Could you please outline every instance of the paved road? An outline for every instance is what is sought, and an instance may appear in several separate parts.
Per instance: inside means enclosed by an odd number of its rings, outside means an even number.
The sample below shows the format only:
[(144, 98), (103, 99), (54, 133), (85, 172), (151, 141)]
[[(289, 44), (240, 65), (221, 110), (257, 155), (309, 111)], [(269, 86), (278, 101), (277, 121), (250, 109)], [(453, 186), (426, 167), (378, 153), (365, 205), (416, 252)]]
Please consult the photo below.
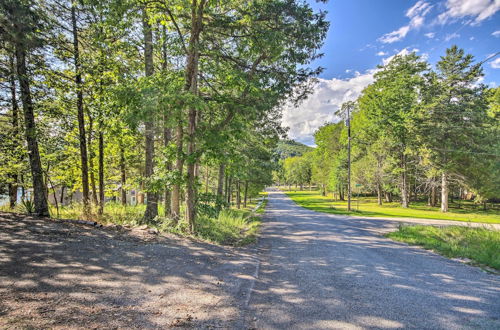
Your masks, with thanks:
[(355, 219), (319, 213), (299, 207), (281, 192), (271, 190), (259, 252), (258, 278), (252, 287), (248, 305), (251, 326), (260, 329), (327, 329), (413, 328), (421, 329), (500, 329), (500, 277), (421, 249), (392, 241), (383, 237), (380, 233), (396, 226), (394, 221)]

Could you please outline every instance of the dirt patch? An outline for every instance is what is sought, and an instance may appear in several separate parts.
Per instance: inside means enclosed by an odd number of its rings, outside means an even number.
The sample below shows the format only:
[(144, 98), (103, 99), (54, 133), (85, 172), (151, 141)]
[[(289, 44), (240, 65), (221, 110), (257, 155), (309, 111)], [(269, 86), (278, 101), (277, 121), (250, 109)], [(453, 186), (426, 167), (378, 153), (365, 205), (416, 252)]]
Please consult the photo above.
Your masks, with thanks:
[(255, 261), (250, 250), (237, 249), (186, 240), (170, 235), (161, 235), (146, 228), (135, 229), (117, 226), (97, 228), (89, 226), (11, 214), (0, 213), (0, 328), (52, 328), (56, 329), (79, 328), (231, 328), (241, 326), (245, 293), (250, 284), (249, 275), (255, 270)]

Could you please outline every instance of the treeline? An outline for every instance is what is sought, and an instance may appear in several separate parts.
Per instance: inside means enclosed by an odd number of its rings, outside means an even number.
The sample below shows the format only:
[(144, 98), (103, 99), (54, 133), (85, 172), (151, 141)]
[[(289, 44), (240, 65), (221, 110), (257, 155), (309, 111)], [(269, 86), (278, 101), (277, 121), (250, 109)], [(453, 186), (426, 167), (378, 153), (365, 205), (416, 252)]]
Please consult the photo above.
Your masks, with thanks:
[(138, 190), (138, 201), (147, 203), (143, 221), (150, 222), (158, 218), (159, 203), (164, 203), (165, 217), (176, 223), (184, 216), (191, 231), (195, 230), (197, 215), (210, 207), (230, 202), (233, 195), (238, 206), (272, 180), (272, 152), (284, 131), (280, 126), (280, 106), (284, 101), (299, 97), (306, 92), (311, 78), (321, 71), (307, 67), (316, 57), (329, 27), (322, 12), (316, 13), (303, 1), (285, 0), (248, 1), (171, 0), (167, 1), (119, 0), (3, 0), (0, 4), (1, 128), (0, 189), (8, 189), (12, 207), (16, 202), (17, 187), (32, 188), (36, 215), (49, 216), (48, 196), (52, 195), (55, 203), (63, 201), (63, 194), (81, 193), (83, 217), (102, 214), (107, 200), (112, 197), (126, 203), (128, 190)]
[(384, 200), (391, 203), (394, 197), (399, 198), (402, 207), (409, 207), (410, 202), (427, 197), (429, 205), (434, 206), (440, 201), (441, 211), (447, 212), (450, 197), (469, 198), (482, 202), (500, 198), (500, 88), (492, 89), (480, 83), (483, 75), (481, 63), (474, 63), (474, 58), (455, 46), (447, 50), (433, 70), (423, 58), (414, 53), (404, 56), (396, 56), (385, 66), (379, 67), (375, 75), (375, 82), (367, 87), (356, 101), (344, 103), (338, 114), (345, 120), (335, 124), (326, 124), (315, 132), (315, 150), (302, 156), (284, 159), (280, 170), (275, 173), (275, 181), (284, 184), (317, 184), (324, 195), (330, 191), (340, 199), (347, 199), (347, 152), (348, 134), (346, 125), (347, 111), (350, 111), (351, 140), (352, 188), (377, 195), (379, 206)]

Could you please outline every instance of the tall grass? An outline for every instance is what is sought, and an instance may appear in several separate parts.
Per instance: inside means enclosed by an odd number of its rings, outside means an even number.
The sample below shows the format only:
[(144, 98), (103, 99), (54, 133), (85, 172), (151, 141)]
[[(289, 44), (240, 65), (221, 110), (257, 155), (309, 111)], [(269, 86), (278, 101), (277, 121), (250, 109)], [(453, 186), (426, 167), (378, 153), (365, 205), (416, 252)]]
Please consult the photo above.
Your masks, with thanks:
[(485, 265), (500, 270), (500, 231), (492, 229), (457, 226), (452, 226), (441, 228), (430, 226), (415, 225), (417, 226), (400, 226), (398, 231), (387, 234), (386, 236), (392, 239), (424, 247), (424, 248), (433, 250), (448, 257), (459, 257), (468, 258), (481, 265)]
[(198, 218), (197, 229), (197, 235), (204, 239), (221, 244), (232, 245), (244, 245), (255, 241), (257, 232), (261, 222), (260, 218), (247, 211), (226, 209), (220, 212), (218, 218), (200, 217)]
[[(139, 224), (144, 213), (146, 205), (141, 204), (135, 205), (123, 205), (119, 203), (109, 202), (104, 206), (104, 211), (102, 215), (98, 215), (97, 208), (92, 206), (91, 210), (90, 219), (105, 224), (132, 225)], [(74, 203), (67, 206), (60, 206), (59, 211), (53, 206), (51, 206), (50, 210), (52, 217), (63, 219), (84, 219), (83, 209), (83, 205), (79, 203)], [(159, 207), (159, 215), (164, 215), (164, 209), (161, 204)]]
[[(199, 215), (197, 219), (195, 237), (215, 243), (230, 245), (243, 245), (251, 243), (255, 241), (259, 226), (261, 222), (260, 218), (257, 214), (262, 213), (265, 207), (266, 200), (264, 200), (260, 207), (254, 212), (248, 208), (244, 210), (228, 209), (224, 209), (219, 213), (217, 217), (210, 217), (206, 215)], [(110, 202), (105, 205), (103, 215), (97, 215), (97, 208), (91, 208), (90, 220), (98, 221), (103, 224), (127, 225), (134, 226), (141, 224), (146, 205), (123, 205), (119, 203)], [(187, 225), (183, 220), (176, 224), (170, 219), (164, 216), (164, 209), (163, 205), (159, 205), (159, 216), (149, 226), (157, 229), (161, 232), (168, 232), (184, 236), (191, 236)], [(58, 210), (53, 206), (50, 207), (51, 216), (54, 218), (65, 219), (89, 219), (84, 217), (82, 204), (74, 203), (67, 206), (60, 206)], [(5, 206), (0, 209), (0, 211), (26, 213), (26, 211), (22, 205), (19, 205), (13, 210)], [(182, 215), (185, 209), (181, 209)]]

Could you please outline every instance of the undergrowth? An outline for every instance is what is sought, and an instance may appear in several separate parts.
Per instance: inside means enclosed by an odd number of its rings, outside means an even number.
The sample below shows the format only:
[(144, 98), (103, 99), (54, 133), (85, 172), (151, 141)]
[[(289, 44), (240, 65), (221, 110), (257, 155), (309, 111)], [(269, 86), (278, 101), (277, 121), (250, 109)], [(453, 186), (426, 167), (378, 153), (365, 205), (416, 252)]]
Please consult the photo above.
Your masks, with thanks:
[[(257, 209), (252, 208), (242, 209), (223, 209), (215, 215), (209, 214), (199, 214), (196, 223), (196, 233), (193, 234), (189, 233), (187, 222), (181, 220), (176, 224), (169, 218), (164, 215), (164, 209), (163, 205), (159, 205), (159, 215), (152, 223), (148, 223), (148, 227), (155, 228), (160, 232), (167, 232), (183, 236), (191, 236), (208, 241), (219, 244), (240, 246), (255, 242), (261, 221), (260, 216), (264, 211), (267, 201), (265, 193), (261, 193), (263, 200)], [(98, 215), (96, 208), (92, 208), (90, 217), (85, 218), (82, 211), (83, 209), (82, 204), (75, 203), (67, 206), (60, 206), (58, 210), (52, 205), (50, 209), (52, 218), (65, 219), (83, 219), (96, 221), (102, 224), (107, 225), (111, 224), (120, 225), (137, 226), (142, 224), (142, 219), (145, 209), (145, 205), (123, 205), (119, 203), (107, 202), (102, 215)], [(13, 210), (6, 206), (0, 207), (0, 211), (23, 213), (29, 213), (25, 205), (19, 204)], [(181, 215), (185, 211), (181, 209)]]

